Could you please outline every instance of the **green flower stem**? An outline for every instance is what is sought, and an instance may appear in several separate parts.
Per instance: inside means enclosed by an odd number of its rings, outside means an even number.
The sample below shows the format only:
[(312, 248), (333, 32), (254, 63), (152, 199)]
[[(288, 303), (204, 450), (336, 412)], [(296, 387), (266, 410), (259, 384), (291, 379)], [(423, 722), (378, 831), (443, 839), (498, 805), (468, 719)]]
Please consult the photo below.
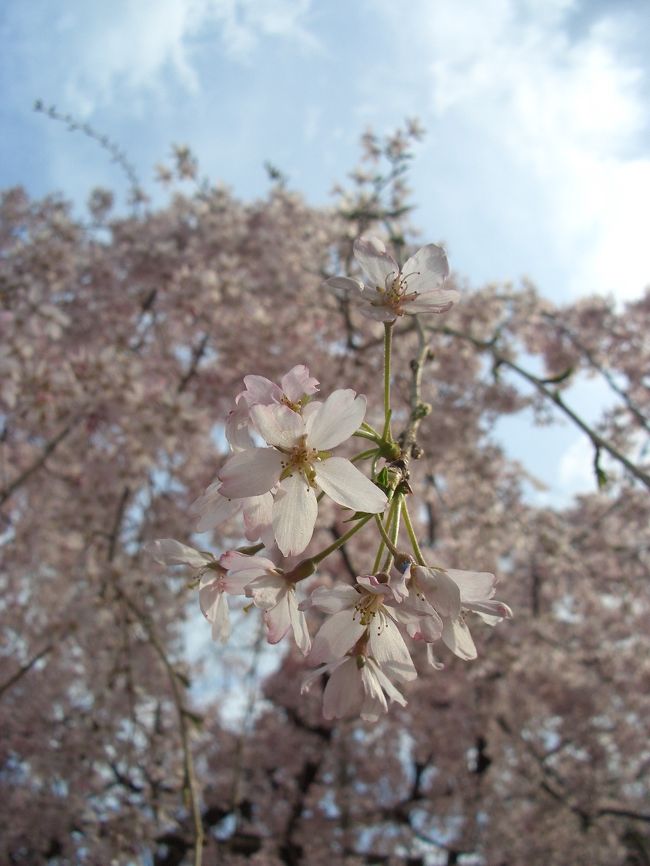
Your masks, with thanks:
[(381, 437), (377, 433), (373, 432), (372, 433), (363, 429), (358, 429), (355, 433), (351, 434), (355, 437), (363, 438), (374, 442), (381, 443), (382, 441)]
[(390, 528), (391, 544), (388, 548), (388, 552), (381, 569), (386, 572), (388, 571), (394, 558), (399, 552), (396, 546), (399, 534), (402, 506), (402, 497), (397, 497), (392, 524)]
[[(418, 563), (420, 565), (426, 566), (426, 562), (420, 549), (410, 517), (407, 506), (405, 501), (403, 501), (403, 505), (402, 512), (404, 517), (404, 521), (415, 556)], [(403, 496), (399, 498), (403, 500)]]
[(373, 448), (362, 452), (350, 458), (351, 462), (356, 462), (374, 457), (379, 454), (377, 448)]
[(390, 402), (391, 357), (392, 353), (392, 336), (393, 322), (385, 322), (384, 325), (385, 332), (384, 337), (384, 411), (385, 417), (382, 437), (384, 441), (389, 442), (392, 438), (390, 430), (391, 407)]
[(374, 514), (367, 514), (360, 518), (356, 524), (349, 530), (329, 546), (322, 551), (311, 558), (311, 561), (315, 567), (323, 560), (342, 546), (366, 524), (374, 517)]
[(387, 532), (385, 528), (379, 515), (375, 515), (376, 522), (384, 543), (384, 544), (393, 555), (397, 555), (399, 551), (397, 549), (394, 545), (393, 541)]
[(394, 511), (396, 506), (396, 499), (392, 499), (388, 513), (382, 527), (384, 531), (382, 534), (382, 538), (379, 545), (373, 566), (372, 574), (377, 572), (380, 566), (382, 556), (385, 548), (385, 544), (383, 538), (384, 533), (386, 533), (386, 527), (390, 528), (393, 518)]

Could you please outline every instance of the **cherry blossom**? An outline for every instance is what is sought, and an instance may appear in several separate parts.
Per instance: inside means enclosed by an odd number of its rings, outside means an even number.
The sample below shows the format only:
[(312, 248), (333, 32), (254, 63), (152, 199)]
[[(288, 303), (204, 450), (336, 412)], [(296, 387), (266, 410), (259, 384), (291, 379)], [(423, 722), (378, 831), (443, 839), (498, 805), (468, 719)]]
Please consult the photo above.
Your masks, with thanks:
[(512, 617), (512, 611), (506, 604), (493, 598), (495, 593), (495, 575), (488, 573), (416, 566), (411, 567), (411, 594), (403, 609), (412, 615), (407, 629), (413, 638), (430, 642), (441, 638), (450, 650), (459, 657), (468, 660), (476, 658), (477, 651), (465, 619), (465, 611), (477, 612), (488, 624), (493, 625), (503, 619)]
[(273, 529), (278, 547), (285, 556), (296, 555), (304, 551), (311, 539), (318, 511), (315, 488), (319, 487), (340, 505), (362, 512), (377, 513), (382, 512), (387, 503), (386, 495), (346, 458), (332, 456), (329, 450), (345, 442), (359, 427), (365, 414), (366, 400), (351, 389), (334, 391), (322, 405), (315, 405), (304, 418), (285, 405), (254, 405), (250, 411), (255, 428), (270, 447), (246, 449), (236, 453), (227, 461), (219, 473), (221, 483), (220, 494), (233, 499), (262, 495), (277, 487), (272, 512)]
[(415, 678), (416, 672), (406, 644), (396, 624), (394, 612), (385, 602), (395, 601), (396, 595), (388, 582), (384, 582), (374, 575), (363, 575), (358, 577), (355, 586), (338, 586), (333, 589), (317, 588), (302, 605), (303, 609), (313, 607), (330, 615), (323, 623), (315, 637), (308, 661), (314, 665), (342, 658), (355, 647), (359, 650), (367, 645), (369, 655), (382, 667), (389, 666), (392, 673), (405, 681)]
[(357, 240), (354, 245), (354, 255), (366, 274), (367, 280), (365, 285), (361, 281), (345, 277), (329, 278), (326, 283), (331, 289), (344, 292), (368, 318), (390, 322), (405, 314), (440, 313), (448, 311), (458, 299), (460, 294), (455, 290), (441, 288), (450, 273), (446, 255), (442, 248), (434, 244), (424, 246), (408, 259), (402, 269), (387, 251), (384, 242), (375, 237), (365, 237)]
[(245, 389), (238, 394), (235, 399), (236, 406), (227, 416), (225, 430), (227, 438), (233, 450), (241, 450), (253, 446), (250, 434), (250, 409), (256, 405), (268, 405), (279, 404), (287, 406), (294, 411), (300, 413), (312, 395), (318, 392), (319, 381), (310, 376), (308, 368), (304, 365), (297, 365), (281, 377), (280, 386), (261, 375), (248, 375), (244, 377)]
[(252, 599), (254, 605), (263, 610), (269, 644), (275, 644), (282, 640), (291, 628), (296, 643), (304, 655), (309, 653), (311, 642), (304, 613), (299, 608), (296, 596), (295, 584), (267, 557), (237, 555), (233, 553), (228, 561), (229, 574), (245, 584), (245, 594)]

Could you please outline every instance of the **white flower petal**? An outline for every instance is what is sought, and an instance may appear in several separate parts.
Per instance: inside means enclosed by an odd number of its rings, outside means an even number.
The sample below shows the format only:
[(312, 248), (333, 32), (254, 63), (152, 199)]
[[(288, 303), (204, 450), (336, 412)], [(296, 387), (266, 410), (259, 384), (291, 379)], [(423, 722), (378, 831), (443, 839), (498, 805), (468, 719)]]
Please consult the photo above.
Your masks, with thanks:
[(381, 513), (387, 505), (387, 498), (383, 491), (372, 482), (346, 458), (333, 457), (314, 465), (316, 483), (336, 502), (353, 510), (369, 513)]
[(277, 545), (284, 556), (293, 556), (302, 553), (310, 542), (317, 516), (318, 507), (315, 492), (301, 474), (295, 474), (283, 480), (280, 485), (273, 508), (273, 528)]
[(376, 662), (399, 680), (404, 681), (415, 679), (417, 675), (407, 647), (395, 623), (387, 616), (379, 614), (374, 617), (369, 629), (369, 645), (370, 653)]
[(364, 692), (362, 686), (360, 673), (357, 667), (355, 658), (349, 658), (332, 672), (324, 691), (323, 698), (323, 714), (326, 719), (341, 718), (357, 715), (362, 705)]
[(390, 700), (398, 703), (404, 707), (407, 703), (407, 702), (403, 696), (376, 663), (372, 659), (368, 659), (367, 666), (371, 668), (380, 685)]
[(409, 314), (430, 313), (443, 313), (447, 311), (459, 300), (460, 296), (459, 292), (452, 290), (438, 290), (436, 291), (424, 293), (413, 299), (405, 301), (404, 306), (404, 311)]
[(387, 277), (391, 274), (397, 275), (399, 269), (397, 264), (387, 251), (385, 245), (380, 239), (373, 237), (364, 237), (356, 240), (354, 244), (354, 255), (368, 277), (368, 282), (373, 286), (385, 287)]
[(213, 561), (214, 557), (202, 553), (173, 539), (158, 539), (146, 545), (146, 549), (154, 558), (159, 563), (165, 565), (187, 565), (195, 569), (205, 568), (206, 564)]
[(461, 597), (459, 588), (445, 570), (428, 568), (416, 565), (413, 570), (419, 588), (427, 600), (441, 616), (455, 618), (459, 616), (461, 605)]
[(281, 453), (272, 448), (254, 448), (239, 452), (228, 459), (217, 475), (222, 482), (221, 491), (224, 496), (231, 499), (246, 498), (267, 493), (278, 482), (282, 469)]
[(232, 410), (228, 414), (225, 425), (225, 431), (226, 437), (233, 451), (245, 450), (254, 446), (249, 429), (250, 419), (249, 410), (247, 404), (243, 401)]
[(266, 493), (260, 496), (250, 498), (243, 501), (243, 514), (246, 538), (250, 541), (255, 541), (263, 534), (266, 528), (271, 526), (272, 518), (273, 497), (271, 493)]
[(271, 405), (254, 405), (250, 411), (251, 418), (256, 428), (262, 437), (268, 444), (282, 448), (292, 448), (297, 441), (305, 432), (305, 426), (301, 416), (287, 406), (279, 404)]
[(362, 395), (357, 395), (353, 389), (339, 389), (331, 393), (321, 406), (319, 411), (310, 415), (306, 424), (308, 446), (320, 450), (330, 450), (345, 441), (357, 431), (363, 420), (366, 410), (366, 398)]
[(366, 627), (360, 623), (359, 618), (353, 618), (354, 610), (348, 609), (335, 614), (324, 621), (315, 638), (309, 658), (309, 663), (313, 665), (343, 657), (355, 644), (365, 631)]
[(193, 505), (191, 509), (199, 512), (201, 516), (196, 528), (196, 532), (201, 533), (209, 530), (231, 518), (239, 511), (242, 505), (242, 501), (228, 499), (219, 493), (211, 495), (209, 499), (202, 497), (206, 501), (200, 505), (201, 500), (197, 500)]
[(319, 381), (310, 376), (308, 368), (304, 365), (297, 365), (281, 378), (281, 384), (282, 390), (288, 399), (293, 402), (297, 402), (304, 396), (316, 393), (319, 389)]
[(415, 291), (419, 293), (430, 291), (440, 286), (449, 273), (449, 267), (445, 250), (435, 244), (430, 244), (421, 248), (411, 257), (407, 261), (402, 270), (407, 282), (407, 289), (409, 293)]
[(349, 295), (353, 298), (361, 293), (365, 287), (360, 281), (346, 277), (334, 277), (326, 280), (325, 285), (332, 290), (339, 297), (345, 297)]
[(318, 587), (312, 593), (310, 598), (301, 603), (300, 607), (304, 610), (312, 606), (328, 614), (333, 614), (345, 609), (353, 608), (356, 603), (360, 599), (360, 595), (353, 586), (336, 586), (332, 588), (324, 587)]
[(307, 655), (311, 648), (311, 641), (308, 629), (305, 615), (299, 608), (297, 603), (295, 590), (291, 589), (287, 592), (288, 611), (295, 642), (303, 654)]
[(448, 575), (455, 582), (459, 588), (462, 602), (479, 601), (485, 601), (494, 595), (496, 578), (492, 573), (467, 571), (452, 569), (446, 569)]
[(470, 632), (464, 620), (459, 618), (455, 619), (445, 619), (442, 638), (447, 647), (458, 657), (465, 660), (472, 660), (477, 657), (477, 653), (475, 645)]
[(269, 643), (274, 644), (278, 643), (287, 633), (291, 625), (287, 595), (285, 594), (279, 603), (270, 610), (265, 611), (264, 616), (264, 621), (267, 627), (267, 639)]

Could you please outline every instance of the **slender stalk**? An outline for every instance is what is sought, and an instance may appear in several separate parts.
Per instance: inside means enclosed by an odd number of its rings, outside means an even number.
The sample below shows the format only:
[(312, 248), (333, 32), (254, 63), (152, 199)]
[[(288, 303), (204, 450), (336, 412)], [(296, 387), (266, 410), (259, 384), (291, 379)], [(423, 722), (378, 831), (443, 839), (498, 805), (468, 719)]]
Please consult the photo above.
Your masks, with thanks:
[(391, 368), (392, 344), (392, 336), (393, 322), (384, 322), (384, 333), (384, 413), (385, 417), (382, 438), (386, 441), (391, 441), (390, 424), (391, 413), (390, 392)]
[(159, 639), (149, 615), (142, 611), (122, 588), (116, 583), (115, 588), (117, 594), (131, 611), (145, 630), (151, 644), (167, 673), (178, 718), (184, 769), (183, 791), (184, 797), (189, 804), (194, 830), (194, 866), (202, 866), (202, 857), (204, 837), (203, 821), (200, 806), (200, 797), (198, 781), (196, 777), (190, 742), (190, 735), (188, 723), (190, 716), (184, 704), (182, 680), (167, 654), (165, 648)]
[(376, 573), (379, 569), (381, 563), (381, 559), (385, 548), (385, 543), (383, 539), (385, 534), (387, 538), (386, 527), (390, 527), (392, 523), (396, 500), (392, 500), (388, 513), (386, 516), (385, 521), (382, 525), (383, 530), (382, 535), (373, 566), (372, 573)]
[(403, 506), (402, 510), (405, 526), (418, 564), (422, 565), (426, 565), (426, 562), (420, 549), (414, 529), (411, 521), (406, 502), (400, 497), (403, 501)]
[(391, 543), (388, 547), (388, 552), (382, 566), (384, 572), (388, 571), (394, 558), (399, 552), (396, 546), (399, 533), (402, 505), (402, 497), (396, 498), (396, 506), (394, 511), (393, 520), (390, 530)]

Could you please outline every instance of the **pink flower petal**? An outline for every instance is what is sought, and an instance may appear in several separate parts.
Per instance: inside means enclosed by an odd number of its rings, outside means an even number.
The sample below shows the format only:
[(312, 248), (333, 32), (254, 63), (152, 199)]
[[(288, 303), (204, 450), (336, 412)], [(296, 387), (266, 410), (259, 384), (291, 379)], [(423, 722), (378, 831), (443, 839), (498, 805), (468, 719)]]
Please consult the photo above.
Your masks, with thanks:
[(357, 431), (363, 420), (366, 410), (366, 398), (350, 389), (339, 389), (330, 394), (318, 411), (310, 415), (306, 424), (308, 445), (318, 450), (328, 450), (337, 446), (348, 439), (353, 433)]
[(399, 269), (397, 264), (387, 251), (385, 245), (380, 239), (372, 237), (366, 237), (357, 239), (354, 244), (354, 255), (368, 277), (368, 283), (373, 286), (385, 287), (387, 277), (391, 274), (397, 275)]
[(301, 474), (294, 474), (283, 481), (279, 488), (273, 508), (273, 528), (277, 544), (284, 556), (292, 556), (300, 554), (308, 545), (312, 537), (318, 509), (315, 492)]
[(387, 505), (387, 498), (383, 491), (358, 470), (350, 461), (344, 458), (334, 457), (315, 464), (315, 478), (318, 485), (336, 502), (342, 505), (355, 510), (370, 513), (381, 513)]
[(293, 402), (298, 402), (304, 395), (311, 395), (319, 391), (319, 381), (310, 376), (308, 368), (304, 365), (297, 365), (281, 378), (281, 384), (282, 390), (288, 399)]
[(251, 418), (256, 428), (262, 437), (268, 444), (282, 448), (291, 448), (305, 432), (305, 425), (300, 415), (292, 410), (288, 406), (277, 404), (271, 405), (255, 405), (250, 409)]
[(272, 448), (252, 448), (235, 454), (229, 458), (219, 472), (218, 476), (222, 483), (221, 492), (227, 498), (235, 499), (261, 495), (268, 492), (278, 482), (282, 469), (282, 458), (281, 453)]

